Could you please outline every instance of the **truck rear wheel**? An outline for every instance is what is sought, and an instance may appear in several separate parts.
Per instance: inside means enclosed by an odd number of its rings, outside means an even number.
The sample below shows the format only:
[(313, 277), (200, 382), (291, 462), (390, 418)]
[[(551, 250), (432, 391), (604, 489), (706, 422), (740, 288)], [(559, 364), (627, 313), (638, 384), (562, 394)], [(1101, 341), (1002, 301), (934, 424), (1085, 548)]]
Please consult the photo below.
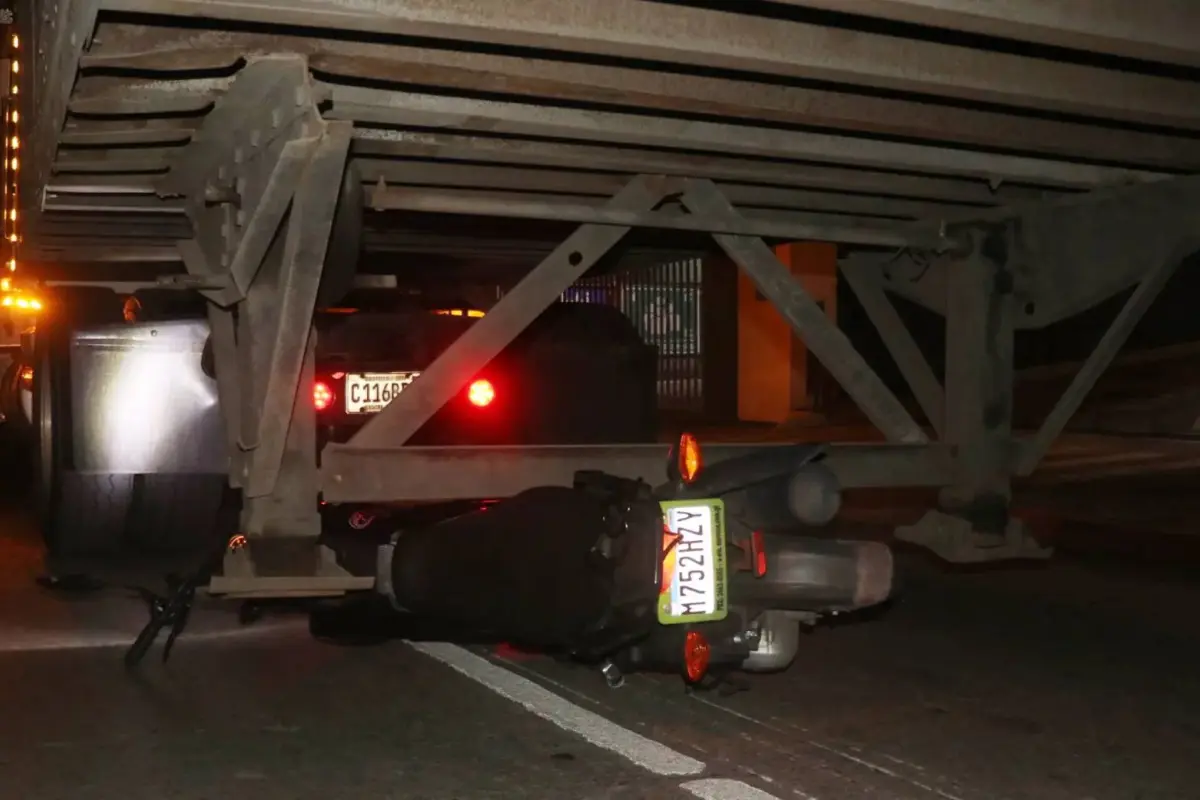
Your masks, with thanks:
[(167, 474), (138, 475), (134, 481), (126, 535), (127, 545), (142, 553), (187, 553), (201, 550), (217, 543), (222, 537), (227, 540), (236, 530), (236, 507), (227, 501), (228, 491), (226, 477), (218, 475)]
[[(80, 473), (71, 468), (71, 451), (70, 326), (42, 323), (35, 338), (34, 399), (34, 466), (38, 516), (51, 572), (74, 572), (94, 558), (146, 553), (182, 553), (206, 547), (232, 523), (220, 518), (226, 493), (224, 475), (140, 475)], [(118, 323), (122, 320), (122, 301), (110, 292), (87, 291), (66, 293), (55, 300), (56, 320), (69, 320), (78, 327)]]
[[(35, 352), (33, 404), (35, 490), (39, 522), (51, 567), (65, 560), (104, 552), (122, 540), (131, 498), (132, 476), (81, 474), (70, 469), (70, 326), (42, 321), (35, 335)], [(120, 303), (110, 292), (65, 292), (55, 298), (56, 319), (70, 319), (79, 324), (100, 324), (120, 321)]]

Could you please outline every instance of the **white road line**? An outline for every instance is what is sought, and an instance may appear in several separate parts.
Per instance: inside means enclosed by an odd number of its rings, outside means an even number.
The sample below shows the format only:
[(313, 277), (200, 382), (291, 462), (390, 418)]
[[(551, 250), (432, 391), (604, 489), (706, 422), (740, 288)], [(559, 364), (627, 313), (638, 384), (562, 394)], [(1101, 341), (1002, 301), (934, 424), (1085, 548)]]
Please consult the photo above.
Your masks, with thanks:
[[(869, 770), (909, 784), (914, 787), (947, 800), (964, 800), (963, 798), (917, 779), (903, 774), (850, 752), (806, 737), (803, 742), (812, 747), (856, 764)], [(692, 698), (712, 708), (729, 714), (781, 735), (788, 736), (787, 732), (781, 728), (723, 705), (692, 694)], [(892, 758), (892, 760), (914, 769), (924, 772), (924, 768)], [(785, 723), (790, 729), (807, 734), (807, 730), (798, 726)]]
[(690, 781), (681, 784), (681, 788), (703, 800), (780, 800), (776, 796), (738, 780), (713, 778)]
[[(456, 645), (441, 643), (410, 643), (414, 649), (449, 666), (456, 671), (557, 726), (580, 736), (591, 744), (617, 754), (653, 773), (665, 776), (687, 776), (701, 774), (706, 767), (704, 763), (616, 724), (559, 696), (530, 680), (501, 667)], [(769, 795), (743, 795), (746, 799), (765, 800)]]
[[(101, 629), (62, 629), (0, 628), (0, 653), (105, 649), (130, 646), (144, 622), (140, 620), (124, 626)], [(278, 633), (299, 631), (307, 625), (302, 619), (294, 618), (261, 623), (255, 626), (229, 627), (189, 631), (182, 636), (179, 644), (240, 639), (264, 640)], [(165, 633), (158, 642), (165, 641)]]
[(806, 741), (808, 745), (861, 766), (867, 769), (887, 776), (896, 780), (906, 782), (912, 786), (947, 800), (964, 800), (961, 797), (924, 782), (903, 774), (874, 762), (841, 749), (819, 742), (810, 739)]

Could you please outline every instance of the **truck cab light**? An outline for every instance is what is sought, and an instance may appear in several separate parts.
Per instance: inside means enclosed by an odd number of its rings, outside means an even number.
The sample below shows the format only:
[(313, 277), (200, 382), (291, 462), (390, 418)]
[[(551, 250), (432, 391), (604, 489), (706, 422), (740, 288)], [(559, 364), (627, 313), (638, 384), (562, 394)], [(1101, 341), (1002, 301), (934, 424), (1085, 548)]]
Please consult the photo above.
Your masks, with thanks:
[(5, 307), (14, 308), (24, 311), (38, 311), (42, 310), (42, 303), (36, 299), (9, 295), (4, 297), (0, 304)]

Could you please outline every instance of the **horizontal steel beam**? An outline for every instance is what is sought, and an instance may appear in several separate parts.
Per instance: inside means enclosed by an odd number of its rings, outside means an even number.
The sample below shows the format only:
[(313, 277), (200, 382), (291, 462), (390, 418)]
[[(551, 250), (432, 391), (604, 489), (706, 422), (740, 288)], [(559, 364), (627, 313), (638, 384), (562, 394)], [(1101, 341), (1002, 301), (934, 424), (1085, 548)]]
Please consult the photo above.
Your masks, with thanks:
[[(322, 494), (327, 502), (399, 502), (509, 497), (534, 485), (570, 485), (577, 470), (598, 469), (629, 478), (641, 478), (655, 485), (666, 480), (667, 444), (637, 445), (540, 446), (532, 447), (408, 447), (368, 450), (328, 444), (322, 454)], [(951, 468), (947, 450), (937, 445), (833, 444), (826, 459), (845, 489), (877, 486), (934, 487), (949, 483)], [(706, 461), (710, 463), (780, 445), (708, 444), (703, 449)]]
[[(605, 198), (615, 193), (628, 180), (623, 176), (604, 172), (521, 168), (509, 166), (403, 160), (392, 162), (369, 161), (360, 168), (365, 183), (372, 184), (383, 181), (390, 186), (394, 185), (532, 192)], [(900, 219), (938, 218), (949, 213), (961, 214), (966, 209), (979, 209), (979, 205), (867, 196), (861, 194), (742, 184), (721, 183), (720, 188), (733, 204), (750, 213), (757, 209), (792, 209), (811, 212), (828, 212)]]
[(139, 157), (137, 150), (129, 151), (129, 156), (124, 158), (85, 158), (71, 159), (61, 158), (54, 163), (52, 169), (52, 175), (123, 175), (146, 174), (164, 172), (168, 166), (165, 160), (155, 157)]
[(655, 61), (835, 83), (1126, 120), (1200, 127), (1200, 86), (1179, 81), (861, 31), (680, 5), (627, 0), (578, 3), (538, 0), (515, 3), (448, 3), (436, 0), (365, 4), (354, 0), (254, 0), (105, 0), (104, 7), (115, 10), (410, 37), (425, 37), (463, 43), (501, 45)]
[(96, 116), (111, 117), (124, 115), (153, 116), (201, 114), (208, 109), (219, 94), (227, 90), (232, 83), (232, 77), (212, 78), (129, 79), (99, 78), (85, 76), (81, 77), (68, 106), (69, 114), (75, 119)]
[(812, 129), (857, 131), (864, 134), (1120, 164), (1181, 168), (1200, 167), (1200, 143), (1186, 137), (1136, 131), (1090, 123), (1053, 120), (909, 99), (865, 95), (812, 87), (698, 75), (658, 69), (559, 61), (537, 58), (326, 39), (232, 31), (221, 36), (222, 48), (198, 48), (189, 30), (164, 26), (141, 27), (135, 36), (123, 39), (113, 53), (104, 48), (83, 57), (80, 69), (100, 69), (108, 72), (177, 74), (179, 70), (222, 72), (234, 69), (246, 52), (298, 52), (308, 54), (312, 68), (337, 84), (347, 79), (427, 87), (435, 91), (485, 93), (553, 104), (569, 103), (634, 108), (647, 112), (763, 121)]
[(800, 131), (565, 108), (330, 85), (325, 85), (334, 97), (329, 116), (368, 125), (432, 128), (497, 136), (511, 135), (589, 141), (848, 165), (878, 170), (907, 170), (938, 175), (957, 175), (991, 181), (1011, 181), (1033, 185), (1083, 188), (1158, 179), (1162, 173), (1106, 167)]
[(85, 178), (55, 178), (45, 188), (47, 194), (79, 196), (84, 195), (103, 195), (154, 196), (153, 178), (143, 178), (124, 176), (96, 176)]
[(81, 194), (63, 193), (48, 187), (43, 202), (42, 210), (51, 214), (76, 212), (115, 213), (148, 216), (155, 218), (182, 216), (185, 210), (181, 201), (171, 199), (163, 199), (153, 195), (126, 193), (110, 194), (88, 193)]
[(368, 203), (373, 209), (562, 221), (581, 223), (755, 236), (786, 240), (817, 240), (886, 247), (928, 249), (946, 249), (951, 244), (934, 229), (897, 225), (891, 227), (863, 225), (859, 226), (812, 223), (796, 220), (774, 219), (744, 215), (739, 221), (663, 211), (629, 211), (606, 208), (600, 203), (590, 204), (579, 198), (561, 196), (548, 200), (530, 199), (521, 193), (453, 191), (422, 188), (376, 188), (369, 193)]
[(127, 243), (121, 246), (110, 245), (100, 250), (85, 241), (65, 241), (49, 237), (39, 237), (38, 246), (22, 249), (22, 261), (38, 264), (38, 275), (48, 269), (54, 273), (69, 271), (73, 273), (86, 270), (97, 264), (113, 265), (118, 264), (160, 264), (181, 262), (181, 257), (174, 243)]
[(935, 177), (806, 163), (784, 162), (703, 154), (634, 149), (582, 143), (542, 142), (436, 132), (403, 131), (362, 128), (356, 130), (355, 154), (363, 174), (378, 177), (394, 166), (393, 158), (434, 158), (457, 162), (516, 165), (547, 171), (555, 169), (600, 170), (624, 175), (657, 173), (683, 177), (706, 177), (719, 181), (849, 192), (897, 198), (911, 198), (979, 205), (994, 205), (1042, 199), (1059, 193), (1006, 184), (992, 187), (984, 181), (947, 177)]
[(1200, 5), (1188, 0), (1044, 0), (776, 0), (786, 4), (950, 29), (1053, 46), (1146, 60), (1200, 67)]
[[(141, 290), (154, 289), (191, 290), (204, 284), (186, 275), (173, 274), (160, 276), (158, 280), (120, 280), (52, 279), (43, 281), (42, 285), (50, 287), (89, 287), (106, 288), (120, 294), (131, 294)], [(361, 289), (389, 289), (396, 288), (398, 283), (394, 275), (364, 275), (360, 274), (355, 277), (354, 288)]]
[(135, 128), (113, 130), (107, 129), (89, 130), (69, 129), (59, 135), (59, 148), (122, 147), (152, 145), (159, 146), (182, 145), (191, 140), (193, 131), (188, 129), (174, 128)]

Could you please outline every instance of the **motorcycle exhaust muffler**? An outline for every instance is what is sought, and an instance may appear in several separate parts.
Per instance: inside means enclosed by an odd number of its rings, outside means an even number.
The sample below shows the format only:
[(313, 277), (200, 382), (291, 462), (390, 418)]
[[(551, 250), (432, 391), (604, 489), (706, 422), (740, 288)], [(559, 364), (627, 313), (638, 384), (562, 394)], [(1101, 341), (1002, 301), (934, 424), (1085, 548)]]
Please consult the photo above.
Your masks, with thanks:
[(731, 574), (731, 596), (736, 597), (738, 603), (766, 609), (823, 613), (854, 610), (879, 604), (890, 598), (894, 585), (894, 561), (892, 551), (886, 544), (878, 542), (836, 540), (781, 534), (755, 534), (765, 554), (765, 570), (760, 576), (752, 572), (739, 571)]

